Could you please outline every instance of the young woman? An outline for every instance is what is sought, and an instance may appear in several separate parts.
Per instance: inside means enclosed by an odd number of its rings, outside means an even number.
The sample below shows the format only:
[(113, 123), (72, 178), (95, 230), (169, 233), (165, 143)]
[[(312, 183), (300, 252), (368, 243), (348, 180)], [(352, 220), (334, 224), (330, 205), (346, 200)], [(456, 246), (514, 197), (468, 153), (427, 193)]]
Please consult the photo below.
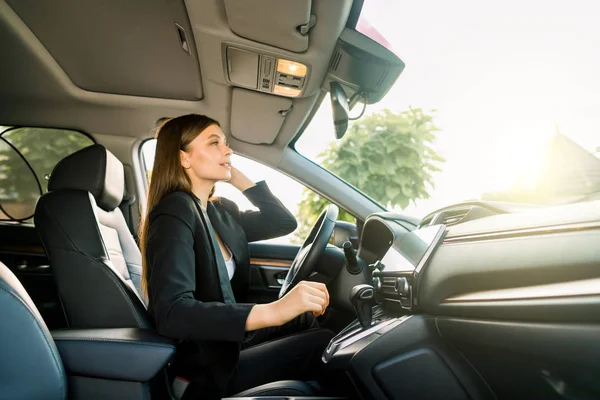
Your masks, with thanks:
[[(317, 326), (314, 317), (323, 314), (329, 303), (329, 294), (324, 284), (313, 282), (302, 282), (279, 300), (268, 304), (245, 304), (249, 281), (249, 267), (248, 242), (276, 237), (292, 232), (296, 227), (296, 220), (271, 192), (264, 182), (254, 183), (230, 164), (232, 152), (218, 123), (205, 116), (192, 114), (166, 120), (159, 128), (155, 159), (148, 195), (148, 213), (143, 220), (140, 239), (143, 259), (143, 286), (149, 297), (149, 312), (160, 334), (181, 340), (176, 362), (178, 374), (191, 381), (185, 397), (201, 394), (202, 398), (219, 397), (275, 380), (303, 378), (314, 360), (318, 358), (331, 336), (317, 329), (314, 337), (295, 346), (270, 347), (271, 351), (247, 351), (261, 359), (255, 368), (247, 356), (238, 363), (240, 349)], [(211, 199), (217, 181), (227, 181), (241, 191), (260, 210), (240, 212), (235, 203), (225, 199)]]

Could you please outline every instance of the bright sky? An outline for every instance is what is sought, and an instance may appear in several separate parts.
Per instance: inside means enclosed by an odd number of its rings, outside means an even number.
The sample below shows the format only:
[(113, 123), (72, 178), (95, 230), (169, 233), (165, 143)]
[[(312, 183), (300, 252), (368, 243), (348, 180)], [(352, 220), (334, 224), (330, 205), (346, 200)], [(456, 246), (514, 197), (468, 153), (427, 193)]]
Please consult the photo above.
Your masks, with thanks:
[[(404, 211), (420, 217), (443, 206), (471, 198), (477, 198), (484, 192), (506, 188), (521, 174), (531, 174), (542, 145), (556, 132), (557, 124), (561, 132), (591, 152), (600, 146), (600, 27), (600, 2), (594, 0), (573, 2), (540, 0), (489, 2), (475, 0), (443, 1), (365, 0), (363, 15), (390, 43), (406, 64), (406, 69), (382, 102), (368, 108), (371, 112), (386, 108), (396, 111), (404, 110), (410, 105), (428, 110), (436, 108), (435, 121), (440, 130), (435, 148), (447, 161), (435, 179), (436, 188), (428, 201), (419, 201)], [(312, 158), (321, 151), (325, 136), (332, 138), (330, 110), (324, 106), (307, 131), (300, 152)]]
[[(508, 187), (521, 174), (532, 174), (538, 152), (557, 129), (592, 153), (600, 144), (600, 26), (600, 3), (596, 0), (566, 2), (562, 0), (506, 0), (502, 2), (485, 2), (478, 0), (424, 0), (416, 1), (394, 0), (366, 0), (362, 13), (371, 24), (383, 34), (406, 64), (406, 68), (386, 97), (379, 104), (369, 107), (367, 113), (387, 108), (393, 111), (403, 111), (410, 105), (428, 110), (436, 109), (435, 123), (441, 129), (434, 147), (447, 161), (435, 179), (436, 187), (429, 200), (417, 202), (417, 206), (411, 206), (404, 211), (420, 217), (438, 208), (471, 198), (478, 198), (482, 193)], [(298, 145), (298, 151), (312, 159), (334, 139), (330, 105), (325, 101)], [(293, 210), (299, 198), (301, 188), (288, 183), (266, 169), (259, 170), (239, 160), (236, 164), (254, 179), (266, 179), (279, 197)], [(221, 193), (247, 207), (244, 199), (225, 186)]]

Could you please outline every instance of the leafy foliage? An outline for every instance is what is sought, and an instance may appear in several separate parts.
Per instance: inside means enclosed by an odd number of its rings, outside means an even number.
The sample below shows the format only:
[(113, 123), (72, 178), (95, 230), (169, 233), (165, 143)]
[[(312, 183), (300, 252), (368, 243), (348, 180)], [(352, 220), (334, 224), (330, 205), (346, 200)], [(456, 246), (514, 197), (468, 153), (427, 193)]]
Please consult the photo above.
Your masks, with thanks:
[[(7, 213), (14, 218), (24, 218), (30, 216), (41, 193), (37, 181), (39, 181), (43, 193), (47, 191), (47, 178), (56, 164), (63, 158), (76, 151), (94, 143), (90, 138), (78, 132), (54, 129), (38, 128), (19, 128), (6, 131), (2, 134), (0, 142), (0, 203)], [(10, 145), (17, 149), (32, 167), (35, 172), (34, 176), (22, 157)], [(0, 211), (0, 219), (7, 218)]]
[[(445, 161), (432, 148), (438, 129), (433, 122), (433, 117), (424, 113), (421, 109), (412, 107), (405, 111), (394, 113), (387, 109), (365, 117), (352, 124), (343, 139), (331, 143), (327, 149), (318, 156), (318, 161), (322, 166), (362, 191), (387, 208), (399, 207), (404, 208), (418, 199), (426, 199), (430, 197), (429, 191), (434, 187), (433, 174), (440, 171), (440, 164)], [(306, 236), (310, 227), (328, 202), (306, 189), (299, 205), (297, 219), (305, 224), (297, 231), (297, 235), (302, 238)], [(354, 222), (354, 217), (345, 212), (341, 212), (339, 220)]]

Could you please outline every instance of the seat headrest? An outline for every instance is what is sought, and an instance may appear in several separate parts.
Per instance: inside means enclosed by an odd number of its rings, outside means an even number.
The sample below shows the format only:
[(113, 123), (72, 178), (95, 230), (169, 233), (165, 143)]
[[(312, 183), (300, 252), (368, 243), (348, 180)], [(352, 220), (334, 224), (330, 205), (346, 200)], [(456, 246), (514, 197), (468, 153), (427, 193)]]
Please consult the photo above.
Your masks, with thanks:
[(66, 157), (57, 164), (52, 173), (48, 185), (48, 190), (53, 191), (61, 189), (76, 189), (90, 192), (94, 197), (98, 206), (107, 211), (111, 211), (118, 207), (124, 197), (124, 171), (122, 163), (109, 151), (102, 145), (96, 144), (78, 151)]

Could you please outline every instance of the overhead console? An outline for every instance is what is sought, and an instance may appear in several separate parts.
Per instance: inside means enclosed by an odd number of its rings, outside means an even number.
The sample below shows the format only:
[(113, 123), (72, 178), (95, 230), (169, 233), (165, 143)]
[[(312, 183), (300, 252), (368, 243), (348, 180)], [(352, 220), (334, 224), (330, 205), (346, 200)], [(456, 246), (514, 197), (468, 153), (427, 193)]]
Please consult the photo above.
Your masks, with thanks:
[[(223, 0), (230, 29), (240, 37), (252, 40), (255, 44), (242, 40), (226, 39), (221, 44), (222, 67), (225, 81), (233, 87), (231, 106), (231, 133), (234, 138), (250, 144), (271, 144), (286, 127), (285, 123), (289, 113), (294, 113), (295, 98), (316, 98), (325, 90), (331, 92), (337, 137), (341, 138), (347, 129), (350, 110), (361, 102), (363, 107), (380, 101), (393, 85), (405, 66), (401, 59), (384, 45), (362, 33), (348, 27), (336, 31), (334, 35), (339, 35), (336, 43), (328, 42), (334, 37), (330, 31), (326, 41), (323, 37), (325, 19), (318, 21), (316, 15), (334, 17), (325, 10), (334, 7), (341, 7), (343, 2), (314, 5), (308, 0), (303, 0), (291, 3), (272, 0), (261, 0), (254, 2), (235, 0)], [(302, 115), (292, 116), (296, 126), (302, 122)], [(321, 53), (331, 59), (314, 59), (314, 53)], [(269, 99), (290, 98), (291, 102), (277, 101)], [(310, 47), (309, 38), (312, 34), (315, 48)]]
[(223, 43), (222, 50), (225, 80), (233, 86), (231, 106), (231, 135), (237, 139), (252, 144), (270, 144), (274, 142), (293, 107), (292, 99), (304, 95), (310, 73), (310, 67), (302, 62), (251, 47), (229, 43)]
[[(352, 29), (345, 28), (339, 38), (328, 66), (328, 74), (324, 84), (327, 90), (331, 81), (340, 84), (347, 98), (351, 100), (350, 108), (360, 101), (372, 104), (381, 100), (392, 86), (405, 67), (404, 62), (394, 53), (370, 38)], [(307, 83), (311, 76), (311, 66), (300, 58), (271, 52), (237, 43), (224, 42), (222, 46), (223, 65), (227, 82), (235, 86), (267, 93), (290, 97), (300, 97), (306, 94)], [(354, 94), (358, 95), (351, 99)]]
[(224, 43), (222, 53), (224, 57), (225, 76), (229, 83), (244, 88), (289, 97), (298, 97), (303, 93), (310, 71), (310, 67), (301, 62), (255, 49), (235, 44)]

